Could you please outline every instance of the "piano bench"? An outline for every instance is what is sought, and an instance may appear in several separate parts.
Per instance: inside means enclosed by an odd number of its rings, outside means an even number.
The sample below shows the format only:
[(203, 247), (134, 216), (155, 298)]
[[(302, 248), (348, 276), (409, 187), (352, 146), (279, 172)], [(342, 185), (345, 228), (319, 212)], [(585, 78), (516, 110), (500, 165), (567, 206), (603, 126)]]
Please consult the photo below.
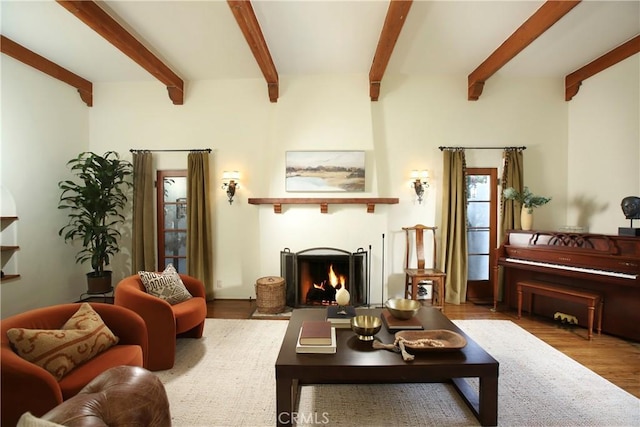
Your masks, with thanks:
[(562, 286), (547, 282), (529, 281), (519, 281), (516, 286), (518, 299), (518, 319), (521, 318), (523, 293), (530, 293), (528, 312), (532, 313), (534, 295), (540, 295), (577, 303), (585, 304), (588, 309), (588, 339), (592, 340), (593, 331), (594, 315), (596, 315), (597, 323), (597, 332), (601, 335), (601, 329), (603, 306), (603, 299), (601, 295), (593, 292)]

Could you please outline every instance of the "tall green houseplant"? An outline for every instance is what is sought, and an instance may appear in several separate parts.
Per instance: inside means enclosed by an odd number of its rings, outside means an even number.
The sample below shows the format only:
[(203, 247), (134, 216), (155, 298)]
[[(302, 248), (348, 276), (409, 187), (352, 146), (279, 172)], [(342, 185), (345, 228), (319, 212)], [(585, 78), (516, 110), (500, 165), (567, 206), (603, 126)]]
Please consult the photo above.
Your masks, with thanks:
[(93, 271), (87, 274), (89, 293), (98, 293), (111, 291), (111, 271), (105, 271), (105, 266), (110, 264), (111, 257), (120, 251), (119, 242), (121, 235), (117, 227), (125, 221), (123, 210), (127, 202), (127, 192), (133, 185), (129, 178), (132, 174), (132, 166), (130, 162), (120, 159), (119, 153), (108, 151), (103, 156), (90, 152), (82, 152), (75, 158), (69, 161), (67, 165), (75, 176), (75, 180), (59, 181), (58, 186), (62, 190), (58, 207), (69, 211), (69, 223), (59, 230), (59, 235), (63, 237), (66, 243), (79, 241), (83, 247), (76, 256), (76, 262), (83, 263), (89, 261)]

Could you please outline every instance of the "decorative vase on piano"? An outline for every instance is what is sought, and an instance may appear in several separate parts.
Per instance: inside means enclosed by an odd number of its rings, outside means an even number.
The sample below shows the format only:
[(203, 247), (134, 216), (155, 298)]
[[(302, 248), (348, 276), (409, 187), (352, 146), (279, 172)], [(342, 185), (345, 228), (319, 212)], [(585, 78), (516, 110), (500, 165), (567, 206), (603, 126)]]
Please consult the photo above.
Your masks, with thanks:
[(512, 200), (515, 202), (519, 202), (521, 207), (521, 226), (522, 230), (531, 230), (533, 225), (533, 209), (547, 204), (551, 199), (550, 197), (538, 196), (535, 195), (525, 186), (522, 192), (517, 191), (514, 187), (509, 187), (503, 190), (503, 197), (507, 200)]
[(533, 210), (524, 206), (523, 206), (521, 210), (521, 229), (524, 230), (532, 230), (533, 222)]

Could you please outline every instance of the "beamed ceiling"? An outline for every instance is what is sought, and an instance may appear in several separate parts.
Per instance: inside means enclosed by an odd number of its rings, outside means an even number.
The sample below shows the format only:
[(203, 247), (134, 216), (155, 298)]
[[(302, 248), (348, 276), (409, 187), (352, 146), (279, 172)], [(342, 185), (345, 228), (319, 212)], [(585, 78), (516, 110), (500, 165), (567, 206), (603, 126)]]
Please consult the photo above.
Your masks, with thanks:
[(84, 103), (93, 104), (92, 83), (111, 82), (159, 81), (166, 89), (170, 103), (181, 105), (188, 99), (189, 81), (220, 79), (265, 79), (265, 95), (274, 103), (283, 95), (279, 81), (288, 77), (329, 74), (369, 74), (369, 97), (375, 102), (384, 94), (385, 76), (443, 74), (467, 75), (468, 100), (480, 100), (483, 92), (491, 89), (491, 76), (556, 77), (565, 80), (565, 100), (569, 100), (578, 94), (582, 81), (607, 68), (640, 52), (640, 1), (453, 1), (365, 0), (343, 1), (289, 0), (111, 1), (67, 0), (25, 1), (1, 0), (1, 49), (3, 53), (75, 87)]

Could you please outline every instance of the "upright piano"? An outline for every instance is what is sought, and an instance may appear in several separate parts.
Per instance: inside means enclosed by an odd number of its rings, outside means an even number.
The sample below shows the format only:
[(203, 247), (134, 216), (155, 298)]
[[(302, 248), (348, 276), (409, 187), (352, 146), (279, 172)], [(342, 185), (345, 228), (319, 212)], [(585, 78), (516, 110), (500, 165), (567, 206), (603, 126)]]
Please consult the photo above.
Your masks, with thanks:
[[(500, 247), (496, 249), (493, 279), (494, 293), (494, 308), (498, 307), (500, 271), (502, 267), (504, 288), (502, 303), (510, 307), (517, 307), (516, 282), (523, 280), (532, 280), (601, 293), (604, 301), (602, 327), (603, 332), (640, 342), (640, 237), (540, 231), (509, 230)], [(553, 318), (556, 311), (576, 316), (579, 324), (586, 325), (587, 319), (584, 307), (571, 302), (537, 296), (533, 310), (535, 314)]]

